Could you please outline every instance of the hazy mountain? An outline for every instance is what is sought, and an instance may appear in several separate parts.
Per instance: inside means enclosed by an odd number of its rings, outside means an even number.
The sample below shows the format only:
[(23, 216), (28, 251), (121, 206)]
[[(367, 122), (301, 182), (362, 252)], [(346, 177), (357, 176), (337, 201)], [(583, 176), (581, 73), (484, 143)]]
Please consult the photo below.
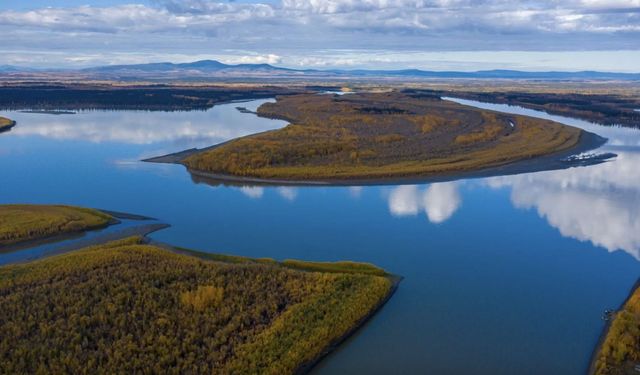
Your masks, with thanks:
[[(491, 70), (471, 72), (447, 71), (430, 71), (415, 69), (393, 70), (342, 70), (338, 69), (328, 70), (320, 70), (308, 69), (303, 70), (278, 67), (267, 64), (226, 64), (213, 60), (203, 60), (189, 63), (172, 63), (168, 62), (126, 65), (117, 65), (101, 66), (76, 70), (50, 70), (42, 69), (37, 71), (42, 72), (63, 73), (67, 75), (80, 74), (87, 78), (132, 80), (139, 79), (162, 80), (197, 79), (232, 79), (255, 78), (304, 78), (313, 79), (332, 78), (336, 79), (359, 78), (432, 79), (512, 79), (535, 80), (640, 80), (640, 73), (619, 73), (588, 71), (572, 72), (560, 72), (556, 71), (542, 72), (527, 72), (512, 70)], [(0, 73), (15, 74), (32, 72), (35, 70), (6, 65), (0, 67)]]

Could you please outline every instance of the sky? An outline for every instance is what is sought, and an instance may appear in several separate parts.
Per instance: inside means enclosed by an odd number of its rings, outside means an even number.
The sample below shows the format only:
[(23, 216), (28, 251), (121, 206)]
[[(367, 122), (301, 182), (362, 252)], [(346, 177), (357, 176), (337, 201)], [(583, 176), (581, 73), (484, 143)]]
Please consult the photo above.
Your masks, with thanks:
[(593, 70), (619, 72), (640, 72), (640, 0), (296, 0), (57, 0), (0, 0), (0, 64), (33, 67), (64, 68), (167, 61), (184, 62), (213, 58), (226, 63), (265, 63), (292, 68), (391, 69), (418, 68), (428, 70), (449, 70), (468, 71), (494, 69), (513, 69), (529, 71), (557, 70), (562, 71)]

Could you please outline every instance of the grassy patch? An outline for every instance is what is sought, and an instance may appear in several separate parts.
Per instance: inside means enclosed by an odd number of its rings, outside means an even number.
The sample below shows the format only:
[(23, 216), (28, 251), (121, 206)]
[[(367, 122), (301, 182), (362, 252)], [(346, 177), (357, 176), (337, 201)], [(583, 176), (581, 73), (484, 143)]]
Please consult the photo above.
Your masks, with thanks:
[(633, 369), (635, 365), (640, 365), (640, 289), (636, 289), (620, 311), (616, 313), (605, 338), (597, 355), (595, 373), (601, 375), (613, 375), (630, 373), (634, 373)]
[(578, 143), (582, 130), (553, 122), (515, 115), (508, 115), (469, 107), (431, 97), (416, 97), (398, 92), (343, 95), (299, 95), (278, 98), (277, 103), (266, 103), (257, 110), (260, 116), (283, 119), (292, 123), (285, 128), (238, 139), (215, 148), (192, 155), (183, 161), (191, 170), (247, 177), (300, 180), (327, 179), (372, 179), (423, 176), (452, 172), (475, 170), (529, 158), (567, 149)]
[[(24, 264), (0, 267), (0, 373), (137, 373), (292, 374), (302, 365), (313, 360), (337, 339), (347, 333), (382, 302), (393, 286), (389, 278), (368, 274), (372, 266), (363, 267), (363, 273), (306, 272), (274, 264), (265, 264), (245, 258), (226, 258), (232, 262), (209, 261), (142, 244), (139, 238), (132, 238)], [(356, 271), (358, 267), (343, 263), (339, 267)], [(311, 266), (315, 271), (325, 267)]]
[(66, 206), (42, 205), (0, 205), (0, 246), (4, 246), (30, 240), (35, 240), (62, 234), (74, 233), (105, 226), (114, 218), (99, 211), (85, 208)]

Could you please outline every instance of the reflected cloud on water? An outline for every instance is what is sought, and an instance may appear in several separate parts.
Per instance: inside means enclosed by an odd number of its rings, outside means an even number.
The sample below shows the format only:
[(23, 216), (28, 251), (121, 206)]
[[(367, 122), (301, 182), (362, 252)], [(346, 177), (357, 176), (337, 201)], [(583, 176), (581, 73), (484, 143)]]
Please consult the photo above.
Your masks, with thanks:
[[(169, 143), (186, 148), (207, 146), (231, 139), (284, 126), (287, 122), (261, 118), (251, 114), (241, 113), (235, 108), (239, 103), (232, 103), (216, 106), (206, 111), (166, 112), (131, 111), (81, 111), (76, 114), (60, 115), (52, 115), (36, 113), (27, 113), (16, 111), (3, 113), (19, 123), (10, 134), (18, 137), (37, 136), (58, 140), (78, 140), (96, 143), (111, 142), (140, 145), (159, 143)], [(256, 100), (241, 104), (253, 111), (263, 103), (272, 100)]]
[(640, 152), (619, 152), (616, 160), (595, 166), (512, 176), (493, 177), (485, 180), (486, 185), (492, 188), (502, 188), (506, 187), (511, 189), (511, 200), (515, 207), (523, 209), (533, 209), (552, 226), (558, 229), (563, 236), (583, 241), (588, 241), (609, 251), (623, 250), (640, 260)]
[[(263, 197), (267, 188), (258, 186), (249, 186), (233, 187), (230, 188), (238, 189), (242, 194), (252, 199), (259, 199)], [(298, 192), (296, 188), (288, 187), (279, 187), (274, 189), (273, 189), (279, 196), (287, 201), (292, 202), (297, 198)]]
[(434, 224), (441, 223), (449, 219), (458, 209), (462, 202), (456, 181), (455, 182), (435, 183), (422, 189), (418, 186), (414, 185), (410, 185), (398, 186), (391, 191), (388, 201), (389, 210), (392, 215), (400, 217), (417, 215), (420, 211), (424, 211), (429, 221)]

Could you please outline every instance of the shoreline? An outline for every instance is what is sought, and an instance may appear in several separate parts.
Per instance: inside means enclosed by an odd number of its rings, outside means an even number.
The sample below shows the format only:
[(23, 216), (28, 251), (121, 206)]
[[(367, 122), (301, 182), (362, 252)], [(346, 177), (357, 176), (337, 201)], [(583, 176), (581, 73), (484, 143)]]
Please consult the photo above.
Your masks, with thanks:
[[(0, 246), (0, 254), (13, 253), (22, 251), (45, 245), (53, 245), (59, 242), (61, 246), (53, 250), (53, 252), (63, 252), (76, 250), (80, 248), (103, 243), (102, 239), (106, 239), (110, 241), (112, 237), (117, 237), (117, 234), (122, 233), (124, 237), (112, 239), (119, 239), (133, 235), (140, 234), (147, 234), (165, 227), (148, 231), (156, 226), (165, 224), (152, 224), (127, 228), (115, 232), (102, 235), (89, 239), (79, 240), (84, 236), (93, 232), (109, 228), (121, 224), (123, 220), (146, 221), (155, 219), (139, 215), (99, 209), (95, 210), (111, 216), (113, 218), (105, 224), (91, 227), (81, 230), (72, 232), (55, 234), (40, 238), (23, 241), (4, 246)], [(79, 239), (77, 243), (64, 245), (65, 241), (73, 240)], [(132, 229), (138, 229), (138, 231), (132, 231)]]
[[(393, 296), (404, 278), (398, 275), (386, 273), (384, 277), (391, 281), (392, 285), (384, 298), (379, 301), (367, 314), (362, 317), (345, 333), (331, 342), (313, 359), (307, 362), (300, 364), (298, 368), (294, 371), (293, 375), (304, 375), (309, 373), (320, 363), (326, 358), (333, 353), (344, 343), (351, 338), (371, 320), (386, 304)], [(214, 260), (208, 257), (210, 254), (219, 255), (221, 254), (210, 253), (177, 247), (170, 244), (154, 241), (150, 239), (149, 244), (163, 248), (174, 253), (194, 257), (208, 261), (214, 261), (225, 262), (224, 260)], [(291, 268), (286, 266), (279, 261), (269, 258), (250, 258), (240, 257), (243, 261), (254, 262), (257, 264), (275, 265), (280, 267)], [(292, 269), (305, 272), (323, 272), (293, 267)], [(236, 257), (233, 255), (222, 255), (223, 256)], [(231, 260), (227, 260), (226, 262), (232, 262)]]
[(360, 319), (351, 329), (328, 345), (316, 358), (306, 363), (301, 364), (298, 369), (293, 373), (296, 375), (304, 375), (310, 373), (316, 366), (333, 353), (344, 343), (355, 335), (359, 331), (367, 325), (373, 318), (386, 304), (393, 296), (397, 290), (401, 281), (403, 280), (403, 277), (392, 274), (386, 277), (392, 282), (392, 286), (386, 296), (367, 314)]
[(0, 133), (8, 132), (9, 131), (18, 124), (17, 123), (17, 122), (13, 120), (7, 119), (9, 121), (7, 124), (3, 125), (0, 126)]
[[(70, 244), (61, 246), (40, 256), (2, 265), (3, 266), (26, 263), (86, 248), (91, 246), (95, 246), (135, 236), (141, 236), (144, 243), (158, 247), (175, 254), (197, 258), (206, 261), (228, 263), (233, 263), (233, 255), (222, 255), (222, 257), (229, 256), (228, 261), (212, 259), (208, 255), (221, 255), (201, 251), (181, 248), (151, 239), (148, 235), (156, 231), (168, 228), (170, 224), (157, 223), (127, 228), (123, 230)], [(377, 277), (385, 277), (392, 283), (386, 294), (367, 314), (363, 316), (346, 332), (333, 340), (321, 350), (319, 354), (311, 360), (300, 364), (293, 374), (302, 375), (310, 373), (315, 367), (363, 328), (386, 304), (393, 297), (404, 277), (388, 273), (384, 270), (385, 274)], [(279, 261), (269, 259), (240, 257), (244, 261), (292, 269), (302, 272), (329, 272), (287, 266)], [(125, 216), (142, 217), (137, 215), (118, 213)], [(102, 212), (112, 212), (106, 210)]]
[(640, 287), (640, 279), (638, 279), (631, 288), (631, 289), (626, 298), (612, 314), (612, 318), (607, 321), (601, 332), (596, 345), (592, 353), (590, 358), (589, 365), (587, 373), (589, 375), (594, 375), (595, 373), (597, 360), (603, 344), (608, 334), (614, 319), (617, 314), (624, 309), (624, 307), (630, 299)]
[[(193, 148), (174, 153), (141, 160), (144, 162), (174, 164), (183, 165), (196, 183), (204, 183), (212, 185), (223, 185), (292, 186), (363, 186), (431, 183), (438, 182), (446, 182), (466, 178), (481, 178), (566, 169), (573, 167), (599, 164), (607, 161), (597, 157), (592, 159), (567, 161), (563, 159), (599, 148), (606, 143), (607, 139), (593, 133), (581, 130), (580, 137), (577, 143), (572, 147), (536, 157), (500, 163), (472, 170), (454, 171), (421, 175), (398, 176), (386, 178), (363, 178), (359, 177), (335, 179), (317, 179), (301, 180), (251, 177), (223, 174), (219, 174), (190, 169), (183, 163), (184, 159), (194, 154), (214, 149), (244, 137), (238, 138), (200, 149)], [(257, 133), (245, 137), (253, 136), (262, 133)]]

